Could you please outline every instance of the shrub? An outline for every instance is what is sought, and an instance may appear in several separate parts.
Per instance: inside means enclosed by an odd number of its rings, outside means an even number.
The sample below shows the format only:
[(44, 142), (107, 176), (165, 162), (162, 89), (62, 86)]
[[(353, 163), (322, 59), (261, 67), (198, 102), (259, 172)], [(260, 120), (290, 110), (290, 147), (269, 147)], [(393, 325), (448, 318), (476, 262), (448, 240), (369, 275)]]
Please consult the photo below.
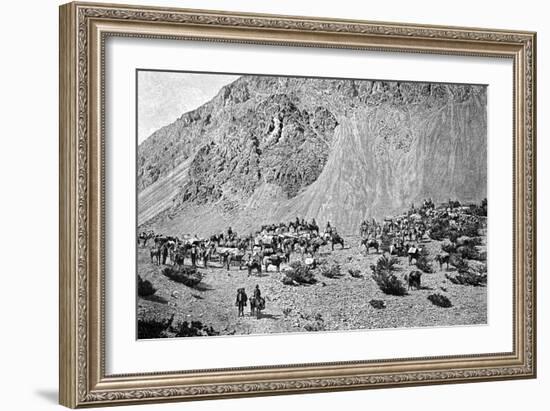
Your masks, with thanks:
[(456, 249), (457, 249), (456, 245), (452, 243), (445, 243), (441, 245), (442, 252), (443, 251), (449, 254), (453, 254), (456, 253)]
[(137, 287), (138, 295), (142, 297), (145, 297), (150, 296), (156, 293), (157, 289), (153, 286), (151, 282), (147, 280), (143, 280), (138, 274), (138, 282)]
[(326, 326), (323, 319), (321, 314), (317, 313), (312, 321), (309, 321), (304, 327), (305, 330), (310, 332), (319, 331), (324, 331), (326, 328)]
[(202, 280), (202, 274), (194, 267), (182, 267), (178, 268), (166, 267), (162, 270), (162, 274), (174, 281), (181, 283), (189, 287), (193, 287), (199, 284)]
[(354, 278), (362, 278), (361, 271), (357, 269), (348, 269), (348, 274)]
[(478, 220), (474, 221), (470, 221), (465, 223), (461, 229), (461, 235), (467, 236), (470, 237), (477, 237), (479, 234), (480, 222), (481, 221)]
[(373, 270), (380, 271), (392, 271), (395, 269), (395, 265), (399, 264), (399, 259), (394, 256), (387, 257), (389, 256), (384, 255), (377, 260), (376, 266), (375, 270), (373, 267)]
[(292, 310), (292, 308), (287, 307), (282, 310), (284, 316), (286, 317), (291, 314)]
[(145, 319), (138, 319), (138, 339), (145, 339), (162, 338), (167, 337), (166, 331), (172, 323), (174, 315), (172, 315), (169, 319), (165, 319), (161, 320), (153, 318)]
[(446, 278), (450, 280), (452, 283), (460, 285), (482, 286), (487, 284), (487, 274), (481, 274), (475, 273), (469, 270), (467, 271), (462, 271), (455, 275), (446, 274)]
[(375, 272), (372, 277), (382, 291), (386, 294), (400, 296), (404, 296), (407, 292), (406, 288), (401, 280), (397, 276), (390, 272), (384, 271), (379, 272)]
[(331, 263), (329, 264), (324, 264), (320, 267), (320, 271), (323, 276), (329, 278), (336, 278), (341, 276), (341, 269), (339, 264), (337, 263)]
[(431, 239), (438, 241), (440, 241), (446, 238), (449, 238), (449, 231), (450, 229), (447, 220), (439, 219), (434, 223), (430, 229), (429, 235)]
[(445, 296), (440, 294), (432, 294), (427, 297), (430, 302), (435, 305), (440, 307), (447, 308), (451, 307), (452, 305), (451, 301)]
[(461, 246), (457, 248), (457, 251), (463, 259), (477, 260), (481, 259), (480, 253), (477, 250), (473, 244), (472, 246), (469, 242), (468, 245)]
[(456, 243), (457, 239), (460, 237), (460, 233), (457, 231), (453, 229), (454, 230), (450, 230), (447, 232), (447, 236), (452, 243)]
[(215, 331), (212, 326), (208, 327), (204, 325), (199, 321), (193, 321), (190, 323), (184, 321), (175, 328), (175, 337), (209, 336), (219, 335), (219, 332)]
[(402, 296), (406, 294), (407, 292), (405, 287), (401, 280), (391, 272), (396, 268), (394, 267), (398, 262), (398, 258), (383, 256), (377, 260), (377, 264), (371, 266), (373, 273), (372, 277), (382, 291), (386, 294)]
[(382, 300), (371, 299), (369, 302), (369, 303), (373, 308), (380, 309), (385, 309), (386, 307), (386, 302)]
[(286, 271), (285, 275), (282, 280), (283, 284), (288, 285), (313, 284), (317, 281), (310, 267), (301, 262), (297, 261), (290, 264), (290, 270)]
[(468, 272), (469, 268), (469, 266), (467, 262), (460, 256), (455, 254), (456, 255), (451, 255), (450, 262), (450, 264), (456, 268), (459, 273), (464, 273)]

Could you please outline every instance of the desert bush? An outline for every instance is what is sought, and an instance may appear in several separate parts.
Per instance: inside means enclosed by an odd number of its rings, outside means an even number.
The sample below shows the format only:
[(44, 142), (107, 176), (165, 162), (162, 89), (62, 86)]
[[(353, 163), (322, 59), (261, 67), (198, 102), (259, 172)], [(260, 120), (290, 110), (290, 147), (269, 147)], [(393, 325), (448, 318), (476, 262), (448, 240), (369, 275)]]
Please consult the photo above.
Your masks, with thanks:
[(288, 285), (313, 284), (317, 281), (310, 267), (299, 261), (295, 261), (290, 264), (290, 270), (286, 271), (284, 276), (282, 280), (283, 284)]
[(446, 278), (450, 281), (455, 284), (461, 285), (482, 286), (487, 285), (487, 274), (481, 274), (468, 270), (466, 271), (462, 271), (455, 275), (446, 274)]
[(474, 246), (477, 246), (482, 244), (482, 238), (478, 236), (477, 237), (473, 237), (468, 240), (467, 244)]
[(459, 273), (464, 273), (468, 272), (469, 268), (469, 266), (467, 262), (460, 256), (455, 254), (451, 256), (450, 260), (450, 264), (456, 268)]
[(441, 241), (446, 238), (449, 238), (449, 234), (450, 228), (447, 219), (439, 219), (431, 226), (429, 234), (430, 238), (434, 240)]
[(337, 263), (330, 263), (328, 264), (323, 264), (320, 268), (320, 272), (324, 277), (331, 278), (336, 278), (341, 276), (341, 268), (339, 264)]
[(447, 237), (452, 243), (456, 243), (457, 239), (460, 237), (460, 233), (457, 230), (451, 229), (447, 231)]
[(402, 296), (406, 294), (407, 292), (406, 288), (401, 280), (395, 275), (391, 273), (385, 272), (381, 272), (379, 273), (373, 274), (373, 278), (383, 293), (391, 295)]
[(456, 253), (456, 249), (457, 249), (456, 245), (452, 243), (445, 243), (441, 245), (442, 252), (443, 251), (449, 254), (453, 254)]
[(371, 266), (373, 273), (372, 277), (384, 294), (403, 296), (408, 292), (407, 291), (403, 283), (393, 272), (398, 261), (397, 257), (392, 257), (382, 256), (377, 260), (377, 264)]
[(468, 245), (461, 246), (457, 248), (457, 252), (460, 254), (461, 258), (466, 259), (473, 260), (477, 260), (481, 259), (481, 255), (480, 254), (477, 250), (473, 244), (472, 246), (469, 242)]
[(370, 305), (374, 308), (378, 309), (382, 309), (386, 308), (386, 302), (382, 300), (371, 299), (369, 302)]
[(292, 308), (287, 307), (282, 310), (284, 316), (286, 317), (291, 314), (292, 310)]
[(151, 282), (147, 280), (143, 280), (139, 275), (138, 277), (138, 281), (137, 288), (138, 294), (139, 296), (144, 297), (150, 296), (156, 293), (157, 289), (153, 286)]
[(461, 235), (471, 237), (476, 237), (479, 235), (480, 221), (476, 219), (476, 221), (471, 221), (464, 223), (460, 231)]
[(324, 331), (326, 328), (323, 317), (320, 313), (316, 313), (313, 319), (314, 320), (309, 321), (304, 327), (305, 330), (310, 332), (319, 331)]
[(153, 318), (142, 319), (138, 319), (138, 339), (145, 339), (162, 338), (167, 337), (166, 333), (167, 329), (171, 326), (174, 316), (173, 315), (168, 319), (163, 319), (161, 320)]
[(178, 282), (190, 287), (193, 287), (199, 284), (202, 280), (202, 274), (194, 267), (182, 267), (178, 268), (166, 267), (162, 270), (162, 274), (174, 281)]
[(440, 307), (447, 308), (451, 307), (452, 305), (451, 301), (446, 296), (439, 294), (432, 294), (427, 297), (430, 302), (435, 305)]
[(375, 268), (371, 267), (374, 271), (387, 271), (391, 272), (395, 269), (395, 265), (399, 264), (399, 260), (397, 257), (393, 256), (388, 256), (384, 255), (378, 259)]
[(354, 278), (362, 278), (361, 271), (357, 269), (348, 269), (348, 274)]
[(174, 327), (174, 332), (176, 337), (182, 337), (205, 336), (210, 336), (219, 335), (219, 332), (215, 331), (212, 326), (206, 326), (199, 321), (192, 321), (189, 324), (187, 321), (183, 321), (183, 322)]

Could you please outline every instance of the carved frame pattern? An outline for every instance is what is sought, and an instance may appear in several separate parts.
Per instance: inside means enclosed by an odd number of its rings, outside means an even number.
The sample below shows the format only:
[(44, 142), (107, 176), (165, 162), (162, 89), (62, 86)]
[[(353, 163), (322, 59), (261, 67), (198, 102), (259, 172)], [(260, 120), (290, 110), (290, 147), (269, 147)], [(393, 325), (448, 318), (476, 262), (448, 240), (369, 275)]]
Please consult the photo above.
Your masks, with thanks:
[[(71, 3), (60, 7), (60, 325), (60, 403), (70, 407), (257, 395), (442, 383), (449, 383), (517, 378), (533, 378), (536, 374), (536, 230), (536, 188), (535, 91), (536, 77), (535, 33), (367, 22), (177, 9), (169, 9), (83, 3)], [(102, 126), (92, 122), (102, 118), (103, 97), (102, 70), (104, 39), (111, 35), (151, 38), (197, 39), (321, 47), (338, 47), (461, 55), (498, 56), (514, 59), (515, 71), (514, 87), (516, 111), (514, 137), (516, 148), (516, 191), (514, 209), (517, 229), (515, 241), (519, 269), (515, 270), (518, 316), (515, 320), (514, 353), (496, 353), (479, 356), (393, 360), (346, 363), (299, 365), (248, 369), (262, 374), (260, 380), (252, 374), (243, 381), (232, 377), (222, 383), (180, 379), (185, 373), (132, 376), (104, 376), (103, 365), (104, 344), (102, 340), (102, 281), (90, 267), (102, 268), (102, 261), (92, 261), (91, 251), (103, 237), (102, 216), (101, 180), (90, 175), (95, 163), (102, 160), (101, 149), (91, 148), (103, 134)], [(167, 25), (194, 29), (193, 37), (166, 30)], [(310, 41), (299, 35), (318, 33), (320, 38)], [(100, 105), (100, 117), (92, 105), (95, 90), (95, 103)], [(98, 22), (108, 25), (103, 31), (93, 27)], [(210, 370), (211, 375), (223, 375), (224, 370)], [(143, 27), (164, 29), (155, 34)], [(235, 29), (238, 39), (226, 35)], [(97, 176), (101, 177), (101, 166), (97, 166)], [(208, 26), (220, 31), (208, 32)]]

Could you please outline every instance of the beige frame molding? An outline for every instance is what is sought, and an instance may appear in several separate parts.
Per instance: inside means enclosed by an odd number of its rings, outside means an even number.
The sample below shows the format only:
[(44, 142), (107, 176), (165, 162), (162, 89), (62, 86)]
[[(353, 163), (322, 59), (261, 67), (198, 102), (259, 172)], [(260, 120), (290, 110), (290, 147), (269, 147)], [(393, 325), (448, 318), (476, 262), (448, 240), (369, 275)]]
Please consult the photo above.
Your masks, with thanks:
[[(75, 407), (281, 394), (526, 378), (536, 377), (536, 182), (536, 33), (528, 32), (388, 23), (330, 19), (85, 3), (70, 3), (60, 7), (60, 229), (60, 404)], [(131, 375), (106, 375), (104, 364), (104, 247), (103, 94), (104, 41), (109, 35), (147, 38), (192, 39), (277, 45), (292, 45), (406, 52), (501, 57), (513, 60), (514, 115), (514, 348), (512, 352), (469, 356), (456, 356), (280, 366)]]

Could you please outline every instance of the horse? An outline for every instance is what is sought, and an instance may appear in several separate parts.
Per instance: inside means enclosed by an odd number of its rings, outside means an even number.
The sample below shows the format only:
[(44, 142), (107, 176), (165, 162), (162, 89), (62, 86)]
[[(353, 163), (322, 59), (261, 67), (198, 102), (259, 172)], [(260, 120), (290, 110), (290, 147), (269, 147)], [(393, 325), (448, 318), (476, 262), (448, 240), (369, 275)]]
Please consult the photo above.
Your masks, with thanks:
[(268, 265), (272, 265), (276, 266), (277, 272), (280, 272), (280, 266), (285, 259), (285, 257), (277, 254), (272, 254), (274, 255), (264, 256), (262, 261), (266, 271), (268, 270)]
[(245, 265), (246, 265), (248, 272), (248, 276), (251, 276), (252, 274), (252, 270), (255, 269), (256, 269), (258, 274), (261, 274), (262, 272), (262, 268), (261, 263), (256, 260), (252, 259), (248, 261), (247, 261)]
[(450, 254), (446, 253), (442, 254), (437, 254), (435, 258), (436, 261), (439, 262), (440, 266), (440, 269), (442, 269), (444, 263), (445, 264), (447, 265), (447, 269), (449, 268), (450, 256)]
[(318, 236), (319, 232), (319, 226), (315, 223), (307, 223), (306, 225), (306, 229), (312, 232), (316, 232)]
[(257, 319), (259, 319), (261, 314), (261, 310), (265, 309), (265, 299), (262, 297), (251, 297), (249, 301), (250, 301), (250, 305), (251, 315), (256, 315)]
[(344, 240), (338, 233), (334, 232), (332, 232), (330, 236), (331, 246), (332, 251), (334, 251), (334, 245), (336, 244), (340, 244), (344, 249)]
[(361, 246), (365, 246), (366, 252), (368, 255), (370, 247), (374, 248), (376, 253), (380, 252), (379, 251), (380, 244), (379, 244), (378, 240), (374, 239), (364, 238), (361, 242)]
[(239, 318), (240, 316), (244, 317), (244, 308), (247, 304), (248, 297), (247, 296), (244, 288), (239, 288), (237, 291), (236, 305), (238, 308), (238, 314)]
[(410, 271), (409, 275), (405, 275), (405, 280), (408, 284), (408, 290), (409, 290), (413, 287), (417, 288), (415, 289), (420, 289), (421, 287), (421, 280), (422, 272), (420, 271), (415, 271)]
[[(236, 249), (224, 247), (218, 249), (218, 254), (220, 257), (220, 262), (222, 263), (222, 267), (225, 266), (227, 270), (230, 270), (231, 262), (233, 259), (238, 260), (235, 256), (240, 252), (235, 248)], [(242, 260), (242, 256), (241, 254), (241, 258)]]
[(367, 225), (365, 221), (360, 225), (359, 234), (361, 238), (365, 237), (368, 233), (368, 223)]
[(231, 253), (230, 252), (226, 259), (227, 269), (230, 270), (231, 263), (234, 261), (239, 263), (239, 270), (241, 270), (244, 262), (244, 259), (245, 253), (239, 250)]
[(146, 247), (147, 242), (151, 237), (152, 239), (153, 234), (144, 232), (143, 232), (139, 234), (138, 239), (138, 246), (140, 242), (140, 240), (143, 240), (143, 246)]
[(184, 265), (185, 253), (183, 250), (183, 249), (178, 248), (175, 253), (174, 256), (173, 265), (177, 265), (180, 267)]
[(155, 247), (157, 246), (150, 248), (150, 253), (151, 263), (156, 263), (156, 265), (160, 265), (161, 259), (161, 247)]
[(418, 260), (418, 259), (420, 256), (423, 248), (411, 246), (413, 247), (410, 247), (407, 253), (408, 253), (408, 257), (409, 265), (411, 265), (413, 259)]

